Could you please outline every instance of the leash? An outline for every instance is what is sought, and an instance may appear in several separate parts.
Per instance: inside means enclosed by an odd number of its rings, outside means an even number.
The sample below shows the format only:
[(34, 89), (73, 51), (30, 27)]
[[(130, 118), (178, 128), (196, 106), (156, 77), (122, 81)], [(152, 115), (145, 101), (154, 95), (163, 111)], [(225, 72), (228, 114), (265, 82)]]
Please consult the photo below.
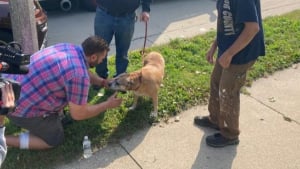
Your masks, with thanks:
[(144, 42), (143, 48), (140, 52), (140, 54), (144, 57), (146, 45), (147, 36), (148, 22), (147, 20), (145, 23), (145, 29)]

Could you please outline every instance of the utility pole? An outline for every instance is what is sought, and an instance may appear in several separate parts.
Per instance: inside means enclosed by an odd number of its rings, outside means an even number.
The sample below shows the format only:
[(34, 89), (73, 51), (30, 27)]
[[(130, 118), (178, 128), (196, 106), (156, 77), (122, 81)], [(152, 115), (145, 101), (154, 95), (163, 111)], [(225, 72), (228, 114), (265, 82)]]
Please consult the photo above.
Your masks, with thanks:
[(37, 31), (36, 26), (35, 16), (34, 9), (34, 4), (33, 0), (10, 0), (9, 2), (10, 14), (12, 26), (14, 41), (15, 41), (21, 44), (24, 53), (31, 54), (35, 53), (38, 49)]

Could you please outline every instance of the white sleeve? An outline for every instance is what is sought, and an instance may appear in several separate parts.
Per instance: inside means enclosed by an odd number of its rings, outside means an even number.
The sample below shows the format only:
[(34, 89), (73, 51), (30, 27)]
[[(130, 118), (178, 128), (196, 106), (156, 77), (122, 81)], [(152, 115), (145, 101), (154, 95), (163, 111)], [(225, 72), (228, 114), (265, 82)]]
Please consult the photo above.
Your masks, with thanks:
[(6, 140), (4, 135), (5, 131), (5, 127), (1, 127), (3, 128), (0, 128), (0, 168), (2, 164), (5, 159), (7, 152), (7, 147)]

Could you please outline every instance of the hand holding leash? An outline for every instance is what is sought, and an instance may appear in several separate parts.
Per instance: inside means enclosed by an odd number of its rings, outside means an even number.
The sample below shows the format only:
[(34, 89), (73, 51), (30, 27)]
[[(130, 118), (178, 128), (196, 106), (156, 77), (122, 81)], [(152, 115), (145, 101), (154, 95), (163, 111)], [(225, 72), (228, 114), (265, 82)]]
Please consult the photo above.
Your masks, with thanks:
[(150, 18), (150, 16), (148, 12), (142, 12), (140, 15), (140, 21), (148, 22)]

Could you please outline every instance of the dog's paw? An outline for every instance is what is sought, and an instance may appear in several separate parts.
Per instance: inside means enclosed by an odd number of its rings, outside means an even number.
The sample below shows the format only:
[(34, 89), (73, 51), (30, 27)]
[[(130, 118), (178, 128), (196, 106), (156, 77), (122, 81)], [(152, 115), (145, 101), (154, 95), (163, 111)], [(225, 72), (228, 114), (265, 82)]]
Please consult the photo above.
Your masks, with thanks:
[(152, 125), (157, 125), (155, 124), (159, 123), (158, 114), (157, 112), (151, 112), (150, 115), (149, 120), (149, 124)]

